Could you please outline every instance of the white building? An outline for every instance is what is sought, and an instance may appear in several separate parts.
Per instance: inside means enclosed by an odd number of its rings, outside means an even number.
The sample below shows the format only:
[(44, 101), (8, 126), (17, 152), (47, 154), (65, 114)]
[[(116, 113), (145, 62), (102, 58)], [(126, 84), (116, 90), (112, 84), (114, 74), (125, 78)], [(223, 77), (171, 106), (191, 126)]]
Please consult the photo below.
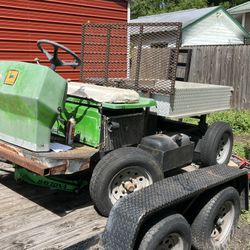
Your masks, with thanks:
[(229, 9), (227, 11), (237, 19), (248, 32), (250, 32), (250, 1), (249, 1), (242, 4)]
[(241, 24), (221, 6), (212, 7), (199, 9), (193, 9), (174, 12), (142, 17), (135, 19), (130, 20), (131, 23), (141, 23), (168, 22), (182, 22), (182, 46), (205, 45), (219, 45), (240, 44), (244, 44), (245, 38), (249, 38), (249, 34)]

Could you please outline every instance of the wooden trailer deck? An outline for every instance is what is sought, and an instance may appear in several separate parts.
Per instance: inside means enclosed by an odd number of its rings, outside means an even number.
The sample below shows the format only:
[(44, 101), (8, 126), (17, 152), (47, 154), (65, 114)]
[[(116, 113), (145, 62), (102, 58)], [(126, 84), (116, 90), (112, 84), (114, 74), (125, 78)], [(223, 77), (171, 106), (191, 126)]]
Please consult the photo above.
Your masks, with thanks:
[(13, 250), (26, 249), (45, 249), (49, 250), (60, 249), (88, 249), (96, 243), (98, 239), (98, 235), (103, 231), (106, 223), (106, 218), (100, 216), (94, 209), (88, 193), (87, 189), (78, 194), (67, 193), (38, 187), (24, 183), (19, 184), (14, 180), (13, 169), (10, 164), (0, 163), (0, 248), (5, 250), (9, 249)]

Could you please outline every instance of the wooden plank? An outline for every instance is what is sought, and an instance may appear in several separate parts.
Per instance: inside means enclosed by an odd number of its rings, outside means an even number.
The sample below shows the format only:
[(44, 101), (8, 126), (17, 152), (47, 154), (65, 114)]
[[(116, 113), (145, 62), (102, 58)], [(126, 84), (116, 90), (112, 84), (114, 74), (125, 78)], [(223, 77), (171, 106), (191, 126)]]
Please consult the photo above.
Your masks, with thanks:
[(81, 245), (82, 249), (88, 249), (91, 244), (95, 244), (106, 223), (106, 218), (100, 216), (94, 209), (88, 193), (87, 189), (80, 194), (67, 193), (34, 186), (27, 184), (19, 184), (15, 182), (13, 174), (5, 171), (10, 166), (7, 164), (0, 164), (0, 243), (0, 249), (40, 249), (63, 249)]
[[(8, 235), (4, 234), (4, 236), (0, 238), (1, 244), (1, 249), (10, 249), (17, 244), (21, 245), (25, 248), (32, 249), (43, 249), (47, 247), (52, 246), (57, 248), (62, 249), (71, 245), (78, 242), (86, 240), (91, 237), (99, 233), (103, 230), (105, 225), (106, 219), (101, 217), (97, 215), (92, 206), (90, 206), (79, 210), (75, 212), (70, 213), (63, 218), (54, 216), (52, 214), (46, 213), (42, 210), (40, 213), (36, 211), (34, 216), (31, 215), (30, 224), (27, 224), (20, 229), (22, 230), (16, 230)], [(43, 220), (39, 219), (40, 223), (36, 222), (40, 217)]]

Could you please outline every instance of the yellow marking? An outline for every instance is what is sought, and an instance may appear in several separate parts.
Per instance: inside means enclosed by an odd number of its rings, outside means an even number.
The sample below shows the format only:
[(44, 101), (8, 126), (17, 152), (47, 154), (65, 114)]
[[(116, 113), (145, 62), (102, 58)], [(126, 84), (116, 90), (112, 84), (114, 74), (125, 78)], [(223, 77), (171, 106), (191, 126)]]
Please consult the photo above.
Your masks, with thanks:
[(16, 70), (9, 70), (5, 79), (4, 84), (10, 85), (14, 85), (18, 76), (19, 72)]

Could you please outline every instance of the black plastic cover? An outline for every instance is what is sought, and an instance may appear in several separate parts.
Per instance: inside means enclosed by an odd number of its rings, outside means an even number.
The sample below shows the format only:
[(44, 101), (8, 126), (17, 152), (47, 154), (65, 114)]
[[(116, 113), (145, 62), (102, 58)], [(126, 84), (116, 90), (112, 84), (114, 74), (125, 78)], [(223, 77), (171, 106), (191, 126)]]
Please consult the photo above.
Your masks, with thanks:
[(177, 134), (171, 137), (164, 134), (159, 134), (155, 135), (149, 136), (142, 138), (139, 147), (144, 150), (151, 154), (160, 165), (164, 172), (172, 170), (176, 168), (183, 167), (183, 166), (191, 163), (193, 159), (194, 143), (190, 141), (188, 136), (183, 134)]

